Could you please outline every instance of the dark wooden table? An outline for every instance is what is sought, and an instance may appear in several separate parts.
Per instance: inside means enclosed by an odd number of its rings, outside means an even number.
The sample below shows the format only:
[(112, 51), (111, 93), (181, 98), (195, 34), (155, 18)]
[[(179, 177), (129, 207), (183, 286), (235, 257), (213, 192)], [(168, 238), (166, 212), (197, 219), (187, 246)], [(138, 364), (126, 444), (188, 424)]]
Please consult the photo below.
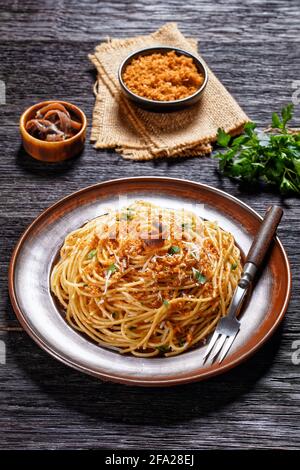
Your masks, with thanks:
[[(152, 31), (167, 21), (177, 21), (183, 32), (199, 39), (201, 51), (208, 63), (250, 116), (263, 126), (268, 123), (272, 111), (291, 101), (293, 80), (299, 79), (300, 18), (298, 1), (254, 1), (237, 0), (208, 2), (203, 0), (135, 1), (14, 1), (2, 0), (0, 4), (0, 79), (6, 82), (6, 105), (0, 105), (0, 206), (1, 228), (0, 257), (0, 339), (6, 347), (6, 364), (0, 364), (0, 449), (136, 448), (177, 449), (208, 448), (300, 448), (300, 366), (293, 365), (291, 358), (293, 341), (300, 340), (299, 290), (300, 234), (299, 199), (290, 197), (283, 200), (276, 192), (258, 193), (243, 189), (228, 179), (219, 177), (216, 162), (210, 158), (152, 162), (128, 162), (113, 152), (97, 151), (87, 142), (84, 153), (78, 159), (56, 166), (41, 164), (26, 156), (20, 145), (18, 122), (21, 113), (29, 104), (52, 97), (69, 100), (84, 108), (90, 123), (94, 99), (92, 91), (95, 75), (86, 55), (102, 40), (109, 36), (123, 37)], [(12, 310), (7, 291), (7, 268), (14, 245), (25, 228), (40, 212), (63, 196), (91, 184), (113, 178), (141, 175), (165, 175), (192, 179), (218, 187), (235, 195), (262, 214), (270, 203), (280, 204), (285, 210), (285, 216), (278, 232), (290, 257), (294, 280), (293, 294), (285, 321), (279, 331), (255, 356), (231, 372), (206, 382), (167, 389), (142, 389), (101, 382), (66, 367), (42, 351), (19, 326)], [(295, 114), (299, 124), (299, 108)]]

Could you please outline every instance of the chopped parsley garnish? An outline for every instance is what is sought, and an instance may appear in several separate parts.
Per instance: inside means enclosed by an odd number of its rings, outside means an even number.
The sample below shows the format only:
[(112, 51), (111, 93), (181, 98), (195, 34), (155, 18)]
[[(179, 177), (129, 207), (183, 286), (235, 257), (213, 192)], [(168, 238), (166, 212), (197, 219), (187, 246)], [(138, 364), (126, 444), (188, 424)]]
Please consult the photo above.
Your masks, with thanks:
[(97, 252), (97, 251), (98, 250), (95, 249), (91, 250), (88, 254), (88, 258), (91, 259), (96, 256)]
[(203, 284), (207, 281), (207, 278), (198, 270), (194, 268), (192, 268), (194, 278), (198, 283)]
[(169, 306), (169, 304), (168, 300), (164, 300), (163, 303), (165, 306)]
[(231, 263), (231, 271), (233, 271), (237, 268), (238, 264), (237, 263), (233, 263), (232, 265)]
[(157, 348), (161, 353), (165, 353), (169, 352), (170, 348), (168, 346), (162, 345), (160, 346), (157, 347)]
[(189, 223), (182, 223), (181, 225), (182, 229), (185, 229), (183, 230), (191, 228), (191, 224)]
[(182, 337), (181, 339), (180, 337), (179, 343), (179, 347), (183, 347), (186, 341), (184, 337)]
[(180, 253), (180, 247), (176, 246), (171, 246), (169, 250), (169, 254), (176, 254)]
[(107, 273), (109, 273), (113, 274), (118, 270), (117, 266), (113, 263), (114, 264), (110, 264), (107, 270)]

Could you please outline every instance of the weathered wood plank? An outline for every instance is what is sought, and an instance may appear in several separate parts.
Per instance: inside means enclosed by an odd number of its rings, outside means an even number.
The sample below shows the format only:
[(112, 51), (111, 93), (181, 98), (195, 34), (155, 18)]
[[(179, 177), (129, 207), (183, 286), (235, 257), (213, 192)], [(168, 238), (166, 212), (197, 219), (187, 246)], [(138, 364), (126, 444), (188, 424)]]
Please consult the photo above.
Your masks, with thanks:
[[(299, 398), (295, 392), (300, 385), (297, 366), (290, 367), (289, 358), (282, 353), (288, 345), (278, 332), (262, 350), (240, 367), (225, 375), (206, 382), (188, 385), (172, 389), (142, 389), (101, 382), (78, 373), (60, 364), (38, 348), (25, 334), (17, 333), (6, 338), (8, 363), (1, 367), (6, 378), (3, 382), (1, 394), (5, 399), (0, 401), (1, 425), (7, 431), (2, 435), (1, 447), (5, 446), (37, 449), (42, 448), (136, 448), (179, 449), (202, 448), (276, 447), (295, 448), (299, 445), (299, 430), (296, 418), (299, 413)], [(278, 370), (279, 360), (282, 368)], [(288, 371), (283, 373), (284, 366)]]
[(3, 0), (0, 7), (0, 35), (10, 40), (23, 42), (24, 38), (30, 38), (34, 36), (37, 40), (51, 39), (68, 40), (72, 39), (81, 41), (92, 40), (97, 40), (106, 36), (114, 36), (125, 37), (142, 33), (148, 33), (159, 27), (163, 22), (176, 21), (185, 34), (193, 34), (201, 39), (203, 35), (207, 41), (217, 40), (223, 43), (231, 39), (241, 42), (269, 42), (275, 38), (286, 42), (299, 40), (299, 6), (297, 0), (284, 1), (280, 0), (274, 0), (270, 2), (255, 0), (250, 2), (235, 0), (226, 1), (218, 0), (213, 2), (188, 0), (184, 2), (176, 0), (169, 0), (164, 2), (141, 0), (118, 0), (108, 1), (82, 0), (79, 4), (77, 0), (62, 1), (58, 0), (54, 3), (50, 1), (39, 2), (17, 0), (12, 3), (8, 0)]

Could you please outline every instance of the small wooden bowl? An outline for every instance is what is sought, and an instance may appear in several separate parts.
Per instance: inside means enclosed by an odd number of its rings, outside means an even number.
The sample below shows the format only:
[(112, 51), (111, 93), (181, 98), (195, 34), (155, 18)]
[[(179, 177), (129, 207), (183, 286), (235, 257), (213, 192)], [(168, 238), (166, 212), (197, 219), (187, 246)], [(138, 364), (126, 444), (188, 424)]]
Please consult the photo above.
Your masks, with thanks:
[[(87, 122), (86, 116), (80, 108), (68, 102), (57, 100), (46, 101), (40, 102), (28, 108), (22, 115), (20, 119), (20, 129), (23, 145), (27, 153), (36, 159), (46, 162), (59, 162), (70, 158), (80, 153), (85, 143)], [(51, 103), (59, 103), (65, 106), (67, 110), (71, 111), (78, 121), (82, 123), (82, 126), (78, 133), (72, 137), (63, 141), (55, 142), (44, 141), (36, 138), (29, 134), (26, 129), (26, 125), (29, 120), (35, 117), (37, 110)]]

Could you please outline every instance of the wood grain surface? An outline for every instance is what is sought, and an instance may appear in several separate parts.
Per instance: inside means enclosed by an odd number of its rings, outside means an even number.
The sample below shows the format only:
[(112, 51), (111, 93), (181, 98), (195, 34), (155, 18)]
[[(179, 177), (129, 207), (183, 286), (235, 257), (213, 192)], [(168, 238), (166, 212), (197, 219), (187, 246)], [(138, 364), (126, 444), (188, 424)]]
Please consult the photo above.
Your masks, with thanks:
[[(293, 81), (299, 79), (300, 16), (298, 0), (238, 1), (171, 0), (160, 2), (156, 0), (120, 1), (14, 1), (2, 0), (0, 4), (0, 79), (6, 83), (6, 105), (0, 105), (0, 215), (1, 231), (0, 254), (0, 449), (44, 449), (139, 448), (150, 449), (273, 448), (300, 449), (300, 365), (292, 365), (292, 342), (300, 340), (299, 239), (300, 221), (299, 198), (282, 198), (275, 192), (260, 192), (253, 188), (242, 187), (227, 178), (222, 178), (217, 171), (217, 162), (210, 158), (147, 162), (127, 162), (114, 152), (96, 151), (88, 141), (81, 156), (71, 161), (54, 165), (39, 163), (26, 155), (19, 144), (18, 121), (23, 109), (39, 100), (64, 99), (82, 107), (89, 119), (89, 130), (94, 99), (92, 91), (95, 73), (86, 56), (97, 44), (108, 36), (122, 37), (151, 32), (167, 21), (177, 21), (183, 32), (198, 39), (203, 57), (248, 113), (261, 126), (267, 125), (272, 111), (291, 101)], [(120, 177), (140, 175), (164, 175), (191, 179), (215, 186), (238, 197), (262, 214), (270, 204), (279, 204), (286, 212), (279, 229), (279, 235), (290, 257), (294, 281), (292, 297), (286, 318), (281, 328), (255, 356), (231, 372), (206, 382), (169, 389), (142, 389), (101, 382), (65, 367), (38, 348), (19, 326), (10, 304), (7, 287), (7, 268), (14, 245), (28, 224), (46, 207), (71, 192), (97, 182)], [(1, 363), (5, 346), (6, 350), (6, 365)], [(299, 105), (294, 121), (300, 120)]]

